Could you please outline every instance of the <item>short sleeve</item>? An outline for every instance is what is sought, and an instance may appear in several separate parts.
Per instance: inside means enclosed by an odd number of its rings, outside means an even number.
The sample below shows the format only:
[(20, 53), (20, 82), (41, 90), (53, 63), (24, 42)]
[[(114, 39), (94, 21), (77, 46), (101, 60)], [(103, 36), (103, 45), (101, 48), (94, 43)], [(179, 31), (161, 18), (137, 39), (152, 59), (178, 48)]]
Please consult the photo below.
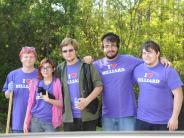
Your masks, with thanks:
[(182, 82), (180, 77), (178, 73), (174, 68), (170, 67), (169, 66), (166, 70), (166, 73), (167, 83), (170, 89), (173, 90), (178, 87), (179, 87), (183, 86), (183, 82)]
[(3, 87), (2, 92), (4, 92), (8, 89), (8, 85), (10, 81), (13, 81), (13, 72), (10, 72), (7, 76), (6, 80)]

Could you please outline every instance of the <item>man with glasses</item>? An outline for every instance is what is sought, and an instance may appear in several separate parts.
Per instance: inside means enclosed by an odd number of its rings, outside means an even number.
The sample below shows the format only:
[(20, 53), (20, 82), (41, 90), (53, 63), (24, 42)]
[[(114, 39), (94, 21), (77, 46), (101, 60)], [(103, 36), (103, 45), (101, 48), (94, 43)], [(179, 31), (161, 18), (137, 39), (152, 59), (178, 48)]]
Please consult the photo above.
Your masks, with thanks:
[(15, 133), (22, 133), (23, 131), (23, 126), (27, 105), (29, 94), (29, 89), (31, 85), (33, 79), (37, 77), (37, 69), (35, 69), (34, 64), (36, 60), (36, 57), (37, 55), (34, 47), (23, 47), (20, 52), (19, 54), (20, 60), (22, 63), (22, 67), (12, 71), (8, 74), (7, 78), (2, 90), (5, 94), (6, 98), (8, 98), (10, 97), (10, 93), (13, 92), (13, 100), (12, 119), (12, 132)]
[(91, 77), (91, 84), (88, 85), (93, 85), (93, 88), (89, 95), (85, 96), (84, 84), (85, 86), (87, 82), (83, 81), (86, 74), (84, 74), (84, 67), (83, 69), (84, 64), (77, 56), (77, 51), (79, 46), (78, 42), (74, 39), (70, 38), (66, 38), (61, 42), (60, 46), (62, 53), (63, 56), (65, 60), (64, 62), (58, 65), (57, 70), (57, 71), (60, 76), (62, 81), (64, 101), (64, 112), (63, 117), (64, 127), (64, 131), (95, 131), (96, 129), (96, 119), (98, 119), (99, 113), (99, 105), (96, 112), (90, 112), (87, 107), (101, 92), (102, 90), (102, 83), (100, 77), (98, 73), (92, 64), (89, 65)]

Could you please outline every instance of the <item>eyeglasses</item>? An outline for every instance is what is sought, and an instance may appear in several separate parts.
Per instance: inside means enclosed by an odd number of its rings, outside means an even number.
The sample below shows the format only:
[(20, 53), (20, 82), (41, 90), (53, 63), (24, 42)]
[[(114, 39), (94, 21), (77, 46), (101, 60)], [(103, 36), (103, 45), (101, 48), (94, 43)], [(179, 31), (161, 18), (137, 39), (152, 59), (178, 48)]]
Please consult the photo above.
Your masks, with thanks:
[(70, 52), (69, 53), (74, 51), (74, 49), (71, 49), (67, 50), (62, 50), (63, 54), (64, 53)]
[(41, 67), (41, 71), (47, 71), (45, 70), (51, 71), (52, 69), (52, 67)]
[(106, 49), (113, 48), (114, 49), (118, 47), (115, 45), (104, 45), (105, 50)]

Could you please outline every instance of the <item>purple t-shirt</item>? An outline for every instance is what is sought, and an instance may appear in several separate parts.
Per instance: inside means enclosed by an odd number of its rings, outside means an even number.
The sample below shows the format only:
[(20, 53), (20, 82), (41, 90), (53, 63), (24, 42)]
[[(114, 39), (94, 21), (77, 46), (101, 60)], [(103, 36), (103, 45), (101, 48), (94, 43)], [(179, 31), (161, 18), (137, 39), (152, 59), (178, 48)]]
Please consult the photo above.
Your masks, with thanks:
[(137, 66), (134, 72), (134, 77), (137, 82), (139, 86), (140, 91), (139, 89), (138, 107), (137, 118), (144, 121), (154, 124), (167, 124), (172, 114), (173, 108), (173, 97), (172, 90), (183, 85), (182, 81), (181, 81), (179, 76), (175, 69), (171, 67), (165, 67), (160, 63), (159, 63), (154, 67), (150, 68), (145, 65), (144, 63), (138, 66)]
[[(37, 92), (39, 91), (36, 91), (35, 96), (35, 103), (33, 107), (31, 112), (33, 116), (34, 116), (42, 120), (43, 121), (50, 123), (52, 123), (52, 109), (53, 105), (47, 102), (46, 102), (41, 98), (40, 93)], [(38, 87), (42, 87), (48, 92), (52, 94), (53, 94), (53, 82), (47, 85), (45, 85), (43, 80), (42, 80), (38, 82)]]
[(70, 100), (72, 112), (74, 118), (81, 118), (81, 112), (80, 110), (75, 107), (77, 106), (75, 106), (78, 100), (79, 97), (80, 99), (80, 95), (79, 80), (79, 74), (80, 62), (79, 60), (76, 64), (72, 65), (67, 65), (67, 78), (68, 78), (67, 82), (69, 90)]
[(112, 61), (107, 60), (107, 58), (105, 58), (95, 61), (94, 64), (99, 72), (102, 79), (103, 84), (103, 88), (102, 97), (103, 98), (102, 103), (102, 113), (103, 117), (112, 117), (110, 118), (134, 116), (136, 115), (136, 102), (134, 93), (133, 88), (133, 71), (136, 66), (141, 63), (143, 61), (139, 59), (129, 55), (118, 55), (116, 59)]
[(37, 69), (30, 73), (25, 73), (21, 70), (23, 69), (17, 69), (15, 70), (10, 72), (8, 75), (2, 91), (4, 92), (8, 89), (8, 85), (10, 81), (13, 81), (14, 83), (14, 92), (13, 101), (12, 118), (12, 129), (15, 130), (23, 130), (23, 126), (25, 115), (27, 108), (27, 104), (29, 96), (29, 88), (31, 87), (32, 79), (34, 79), (37, 77), (37, 73), (38, 73)]

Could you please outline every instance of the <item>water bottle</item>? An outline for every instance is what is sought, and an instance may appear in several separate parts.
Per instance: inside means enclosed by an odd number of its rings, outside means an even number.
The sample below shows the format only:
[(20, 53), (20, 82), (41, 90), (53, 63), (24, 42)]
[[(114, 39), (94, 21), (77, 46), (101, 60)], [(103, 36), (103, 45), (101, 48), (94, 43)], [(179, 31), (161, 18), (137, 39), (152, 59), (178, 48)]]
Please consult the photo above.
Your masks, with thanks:
[(79, 103), (78, 97), (77, 99), (75, 96), (74, 101), (75, 108), (77, 108), (77, 104)]

